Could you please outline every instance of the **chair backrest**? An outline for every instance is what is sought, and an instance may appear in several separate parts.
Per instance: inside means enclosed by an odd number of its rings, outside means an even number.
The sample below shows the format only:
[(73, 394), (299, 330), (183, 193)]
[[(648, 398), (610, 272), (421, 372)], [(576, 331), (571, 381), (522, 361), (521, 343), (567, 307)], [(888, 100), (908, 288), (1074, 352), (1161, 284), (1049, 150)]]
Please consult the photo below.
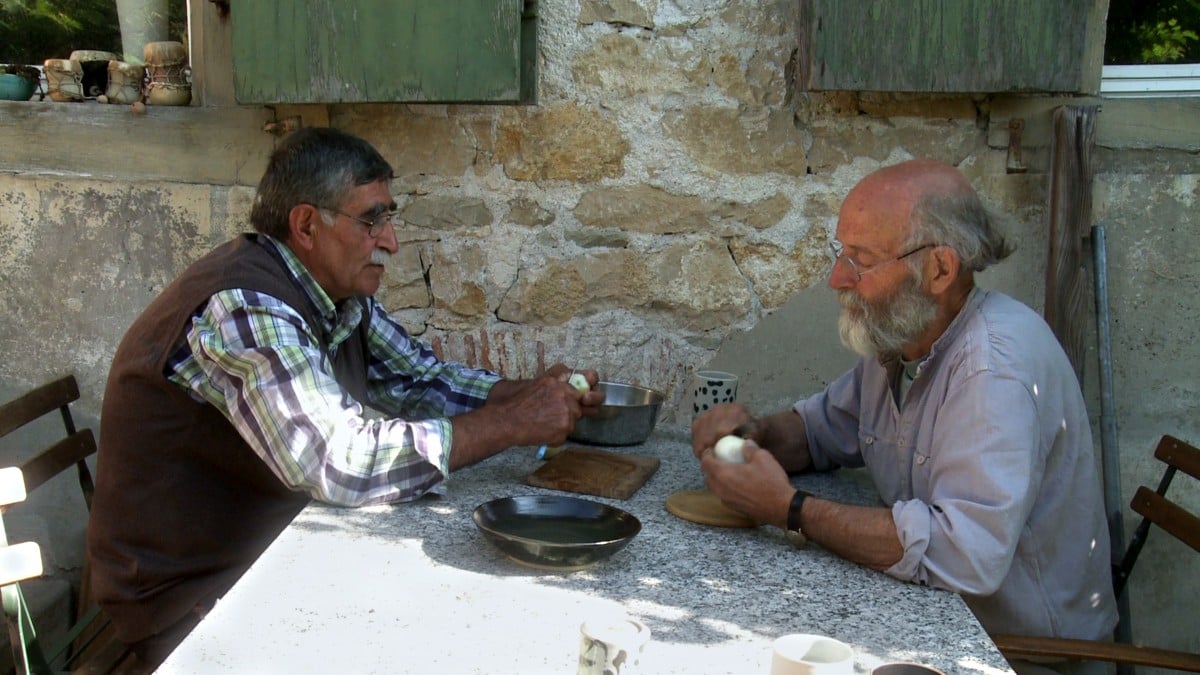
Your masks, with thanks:
[[(1156, 489), (1140, 485), (1129, 506), (1143, 517), (1124, 552), (1120, 565), (1114, 566), (1113, 583), (1118, 596), (1122, 595), (1153, 524), (1200, 553), (1200, 517), (1166, 495), (1179, 470), (1200, 481), (1200, 449), (1170, 435), (1163, 435), (1154, 452), (1154, 458), (1166, 463), (1163, 474)], [(1160, 649), (1133, 644), (1008, 635), (992, 636), (1001, 652), (1007, 657), (1066, 657), (1172, 669), (1190, 672), (1200, 672), (1200, 654)]]
[(1114, 587), (1118, 595), (1122, 593), (1149, 533), (1151, 524), (1159, 526), (1163, 530), (1191, 547), (1195, 551), (1200, 552), (1200, 518), (1167, 497), (1167, 491), (1179, 470), (1200, 481), (1200, 449), (1169, 435), (1163, 435), (1153, 456), (1167, 465), (1156, 489), (1152, 490), (1145, 486), (1139, 486), (1131, 503), (1131, 508), (1143, 518), (1130, 541), (1120, 564), (1114, 572)]
[(79, 389), (74, 376), (66, 376), (37, 388), (5, 404), (0, 407), (0, 437), (6, 436), (16, 430), (57, 410), (60, 412), (64, 428), (64, 437), (20, 463), (27, 491), (31, 492), (72, 465), (76, 466), (83, 495), (89, 510), (94, 489), (91, 474), (86, 462), (87, 457), (97, 452), (94, 435), (90, 429), (77, 430), (68, 405), (79, 399)]
[[(76, 429), (69, 405), (79, 399), (79, 390), (74, 376), (67, 376), (44, 385), (0, 406), (0, 438), (58, 410), (63, 432), (46, 445), (30, 453), (22, 452), (20, 461), (10, 462), (0, 457), (0, 478), (0, 502), (11, 503), (24, 500), (24, 492), (32, 492), (59, 474), (74, 466), (85, 504), (90, 512), (94, 482), (86, 460), (98, 450), (91, 429)], [(17, 582), (2, 586), (5, 618), (8, 626), (15, 667), (19, 674), (69, 672), (77, 658), (105, 628), (106, 618), (96, 607), (74, 609), (75, 621), (60, 644), (46, 647), (39, 641), (32, 616)], [(24, 558), (14, 558), (13, 563), (31, 564), (29, 548), (23, 550)], [(19, 577), (32, 569), (9, 568), (13, 577)], [(19, 477), (20, 491), (10, 479), (14, 474)], [(0, 537), (3, 537), (3, 518), (0, 516)], [(37, 565), (37, 575), (41, 575), (39, 554)], [(85, 568), (82, 584), (87, 584)], [(8, 543), (4, 537), (0, 544)]]

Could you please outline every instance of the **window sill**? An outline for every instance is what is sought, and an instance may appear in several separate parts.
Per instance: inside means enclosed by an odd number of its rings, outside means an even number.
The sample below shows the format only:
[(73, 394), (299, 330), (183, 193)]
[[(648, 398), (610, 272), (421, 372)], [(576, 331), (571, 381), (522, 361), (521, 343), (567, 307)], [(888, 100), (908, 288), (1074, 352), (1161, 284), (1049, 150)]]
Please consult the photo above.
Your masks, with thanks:
[(1200, 64), (1103, 66), (1100, 95), (1105, 98), (1171, 98), (1200, 97)]
[(272, 110), (262, 106), (203, 107), (199, 106), (147, 106), (142, 114), (135, 113), (130, 105), (104, 104), (88, 101), (74, 103), (35, 101), (0, 101), (0, 136), (27, 140), (9, 144), (0, 158), (0, 171), (153, 180), (190, 183), (255, 185), (277, 140), (263, 129), (275, 118)]

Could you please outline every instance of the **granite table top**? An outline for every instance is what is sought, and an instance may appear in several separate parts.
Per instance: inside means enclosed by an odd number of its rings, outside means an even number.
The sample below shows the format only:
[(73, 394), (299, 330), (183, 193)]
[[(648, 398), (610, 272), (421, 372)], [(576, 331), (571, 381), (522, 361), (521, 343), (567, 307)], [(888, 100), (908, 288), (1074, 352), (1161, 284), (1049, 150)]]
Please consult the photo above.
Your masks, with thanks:
[[(854, 648), (856, 674), (893, 661), (920, 662), (951, 673), (1009, 673), (1009, 666), (958, 595), (902, 582), (842, 560), (814, 545), (796, 548), (774, 527), (731, 529), (689, 523), (665, 511), (665, 499), (675, 491), (705, 487), (684, 429), (660, 426), (645, 444), (607, 450), (661, 458), (660, 469), (627, 501), (576, 495), (622, 508), (641, 520), (642, 530), (622, 551), (594, 566), (573, 572), (544, 571), (514, 563), (483, 537), (470, 518), (475, 506), (496, 498), (524, 494), (569, 494), (526, 485), (523, 479), (540, 465), (533, 448), (515, 448), (451, 475), (445, 495), (397, 505), (349, 509), (314, 504), (303, 511), (157, 672), (192, 675), (213, 672), (280, 673), (575, 673), (580, 649), (581, 623), (632, 615), (652, 631), (637, 673), (769, 673), (772, 640), (787, 633), (816, 633), (837, 638)], [(857, 503), (878, 503), (868, 478), (857, 471), (798, 476), (793, 483), (821, 496)]]

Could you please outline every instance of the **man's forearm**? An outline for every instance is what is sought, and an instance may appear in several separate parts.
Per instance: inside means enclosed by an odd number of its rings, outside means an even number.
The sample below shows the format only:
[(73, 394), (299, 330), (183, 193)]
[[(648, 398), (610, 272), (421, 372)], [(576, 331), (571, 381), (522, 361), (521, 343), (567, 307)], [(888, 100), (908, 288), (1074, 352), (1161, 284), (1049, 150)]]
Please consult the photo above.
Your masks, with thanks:
[(761, 447), (768, 448), (788, 473), (795, 473), (808, 468), (811, 464), (811, 458), (809, 453), (806, 430), (801, 416), (793, 410), (789, 410), (756, 420), (757, 430), (750, 435)]
[(809, 498), (802, 504), (801, 527), (807, 538), (843, 558), (870, 568), (881, 571), (888, 569), (902, 558), (904, 551), (897, 534), (890, 508), (849, 505), (818, 498)]
[(452, 438), (449, 467), (452, 471), (478, 462), (492, 456), (516, 443), (516, 433), (511, 427), (516, 421), (504, 415), (497, 415), (492, 408), (483, 408), (451, 418)]

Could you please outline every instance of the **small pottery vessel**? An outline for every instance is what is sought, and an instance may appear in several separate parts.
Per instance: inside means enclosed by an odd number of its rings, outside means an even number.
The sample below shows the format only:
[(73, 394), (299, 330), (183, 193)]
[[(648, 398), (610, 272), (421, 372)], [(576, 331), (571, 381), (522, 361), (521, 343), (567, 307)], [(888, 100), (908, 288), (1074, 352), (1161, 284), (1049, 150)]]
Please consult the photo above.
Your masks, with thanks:
[(19, 75), (8, 73), (2, 73), (0, 76), (0, 100), (23, 101), (31, 100), (36, 88), (33, 82)]
[(107, 88), (109, 61), (120, 59), (118, 55), (112, 52), (95, 50), (76, 50), (71, 53), (70, 60), (79, 63), (82, 73), (81, 80), (84, 98), (93, 99), (104, 94)]
[(191, 87), (188, 76), (186, 47), (181, 42), (166, 41), (147, 43), (144, 48), (144, 57), (148, 79), (146, 90), (146, 102), (153, 105), (169, 105), (178, 106), (187, 105), (191, 99)]
[(108, 103), (130, 104), (142, 100), (142, 88), (145, 71), (145, 67), (127, 62), (113, 60), (108, 63), (108, 86), (105, 94)]
[(44, 62), (43, 68), (47, 81), (47, 92), (51, 100), (58, 102), (82, 101), (84, 97), (82, 81), (83, 72), (79, 62), (69, 59), (49, 59)]

